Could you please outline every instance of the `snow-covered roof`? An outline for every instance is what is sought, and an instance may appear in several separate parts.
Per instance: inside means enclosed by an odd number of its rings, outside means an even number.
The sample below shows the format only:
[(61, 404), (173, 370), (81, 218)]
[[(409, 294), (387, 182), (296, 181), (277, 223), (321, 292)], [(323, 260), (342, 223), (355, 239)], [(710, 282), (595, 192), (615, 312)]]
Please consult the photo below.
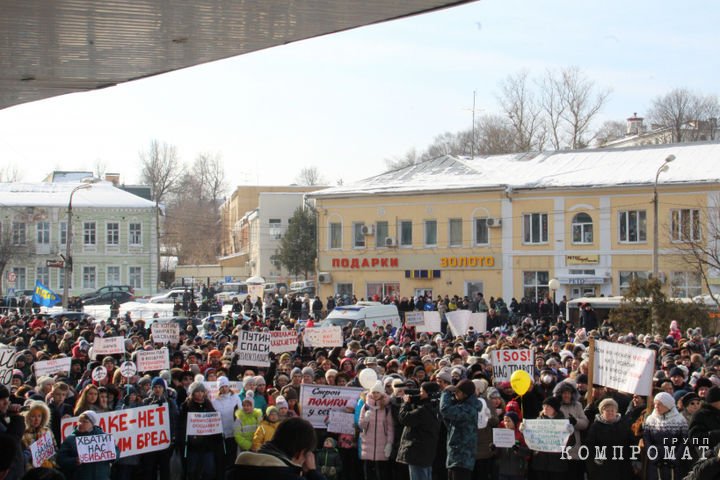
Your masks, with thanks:
[[(72, 189), (83, 184), (66, 182), (54, 183), (16, 183), (0, 183), (0, 207), (67, 207)], [(76, 191), (73, 197), (73, 207), (116, 208), (154, 208), (155, 203), (115, 187), (109, 182), (102, 181), (93, 184), (89, 187)]]
[(669, 155), (674, 155), (675, 159), (669, 166), (669, 170), (661, 174), (659, 184), (686, 183), (720, 183), (720, 142), (705, 142), (614, 149), (594, 149), (514, 154), (466, 158), (444, 156), (372, 177), (347, 185), (333, 187), (308, 194), (315, 198), (383, 194), (394, 194), (454, 190), (478, 190), (504, 188), (523, 189), (566, 188), (584, 188), (594, 186), (653, 185), (658, 169)]

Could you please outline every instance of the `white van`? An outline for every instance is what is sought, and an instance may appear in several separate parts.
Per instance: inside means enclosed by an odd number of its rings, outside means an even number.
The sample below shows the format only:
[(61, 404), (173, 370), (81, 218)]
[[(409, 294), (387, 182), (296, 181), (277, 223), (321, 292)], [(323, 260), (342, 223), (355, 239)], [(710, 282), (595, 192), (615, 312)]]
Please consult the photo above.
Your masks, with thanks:
[(379, 302), (363, 301), (353, 305), (341, 306), (336, 307), (326, 318), (321, 324), (321, 326), (340, 326), (344, 327), (348, 326), (362, 328), (367, 327), (374, 331), (377, 326), (384, 326), (387, 328), (401, 328), (401, 321), (396, 305), (386, 305)]
[(243, 302), (248, 295), (248, 285), (244, 282), (229, 282), (222, 285), (219, 292), (215, 296), (216, 300), (224, 302), (231, 302), (234, 298), (238, 298), (239, 302)]

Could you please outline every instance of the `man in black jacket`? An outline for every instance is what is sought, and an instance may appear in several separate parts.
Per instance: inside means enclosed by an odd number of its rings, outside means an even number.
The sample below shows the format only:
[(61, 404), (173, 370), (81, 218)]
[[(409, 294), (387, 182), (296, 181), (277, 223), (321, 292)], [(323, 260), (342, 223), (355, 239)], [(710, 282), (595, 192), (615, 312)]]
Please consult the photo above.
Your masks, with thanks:
[(437, 401), (440, 388), (438, 384), (433, 382), (424, 382), (421, 386), (419, 395), (415, 396), (406, 395), (402, 398), (404, 402), (399, 413), (399, 422), (404, 428), (402, 432), (397, 458), (398, 463), (408, 463), (410, 480), (432, 480), (432, 466), (435, 458), (440, 430), (440, 424)]
[[(720, 444), (720, 387), (714, 386), (708, 390), (703, 406), (693, 416), (689, 426), (689, 437), (695, 441), (696, 448), (706, 450), (703, 452), (698, 452), (698, 456), (707, 458), (710, 451)], [(705, 449), (707, 446), (709, 450)]]
[[(19, 480), (23, 475), (25, 466), (22, 451), (20, 444), (25, 428), (24, 418), (19, 414), (20, 406), (16, 404), (10, 405), (10, 392), (4, 385), (0, 385), (0, 433), (8, 443), (13, 443), (16, 447), (10, 455), (13, 459), (9, 469), (3, 480)], [(8, 452), (4, 452), (3, 456), (8, 456)]]

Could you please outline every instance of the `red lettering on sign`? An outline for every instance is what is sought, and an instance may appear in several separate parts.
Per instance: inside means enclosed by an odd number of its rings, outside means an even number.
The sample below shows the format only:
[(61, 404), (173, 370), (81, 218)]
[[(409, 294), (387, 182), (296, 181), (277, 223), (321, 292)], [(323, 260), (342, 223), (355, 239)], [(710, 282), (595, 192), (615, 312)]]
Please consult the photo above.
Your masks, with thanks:
[(364, 258), (361, 265), (364, 268), (368, 268), (370, 267), (370, 263), (369, 263), (367, 258)]
[(349, 260), (345, 258), (344, 257), (341, 261), (341, 267), (346, 268), (348, 268), (350, 264)]
[(387, 258), (383, 258), (382, 260), (381, 258), (381, 267), (387, 267), (388, 265), (388, 260)]
[(332, 267), (340, 267), (340, 259), (333, 258), (332, 261)]
[(378, 258), (374, 258), (371, 260), (371, 264), (373, 268), (374, 267), (378, 266), (380, 262)]
[(352, 269), (356, 269), (360, 268), (359, 265), (359, 260), (357, 259), (352, 259), (351, 261), (350, 268)]
[(398, 258), (391, 258), (390, 261), (390, 267), (398, 267), (399, 263), (399, 262)]

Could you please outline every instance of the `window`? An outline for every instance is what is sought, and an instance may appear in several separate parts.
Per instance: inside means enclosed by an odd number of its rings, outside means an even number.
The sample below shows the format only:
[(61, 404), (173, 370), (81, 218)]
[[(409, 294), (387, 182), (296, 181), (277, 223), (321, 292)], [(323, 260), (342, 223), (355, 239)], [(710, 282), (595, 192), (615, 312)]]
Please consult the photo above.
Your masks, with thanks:
[(376, 247), (385, 247), (385, 241), (388, 236), (389, 238), (389, 227), (387, 221), (377, 221), (376, 224)]
[(353, 292), (353, 287), (352, 283), (336, 283), (335, 290), (336, 294), (340, 295), (343, 299), (347, 298), (348, 302), (352, 298)]
[(412, 246), (412, 221), (405, 220), (400, 222), (400, 246)]
[(50, 244), (50, 226), (49, 222), (38, 222), (36, 226), (37, 242), (39, 244)]
[(700, 273), (696, 272), (671, 272), (671, 296), (677, 298), (692, 298), (701, 294), (702, 290)]
[(639, 280), (648, 280), (650, 274), (646, 271), (619, 271), (619, 282), (620, 294), (623, 295), (627, 292), (631, 285), (631, 282)]
[(489, 232), (487, 222), (487, 218), (476, 218), (474, 221), (474, 231), (475, 237), (474, 239), (475, 245), (487, 245), (489, 242)]
[(593, 222), (591, 216), (586, 213), (582, 212), (574, 215), (572, 222), (572, 242), (576, 244), (593, 244)]
[(671, 211), (671, 229), (672, 241), (695, 241), (700, 240), (701, 236), (700, 210), (696, 209), (677, 209)]
[(361, 222), (357, 223), (353, 223), (353, 248), (365, 248), (365, 236), (363, 232), (364, 223)]
[(12, 239), (13, 245), (17, 246), (26, 244), (26, 224), (23, 222), (12, 222)]
[(106, 285), (118, 285), (121, 283), (120, 274), (120, 266), (108, 266), (106, 276)]
[(96, 289), (96, 267), (92, 266), (84, 266), (82, 272), (83, 270), (82, 279), (82, 288), (87, 289)]
[(425, 220), (425, 246), (437, 246), (437, 220)]
[(45, 266), (38, 266), (36, 270), (36, 279), (42, 283), (46, 287), (50, 288), (49, 268)]
[(529, 272), (523, 272), (523, 293), (525, 297), (531, 300), (538, 301), (547, 297), (549, 290), (548, 286), (549, 280), (549, 271), (531, 271)]
[(129, 267), (128, 274), (128, 282), (130, 286), (136, 289), (142, 289), (142, 267)]
[(393, 297), (399, 295), (400, 284), (396, 282), (374, 282), (372, 283), (367, 283), (366, 296), (367, 300), (373, 300), (382, 301), (386, 297)]
[(120, 236), (119, 238), (120, 232), (119, 223), (112, 222), (114, 223), (107, 223), (106, 228), (107, 232), (106, 239), (106, 244), (109, 246), (119, 246), (120, 240)]
[(281, 219), (269, 219), (269, 227), (271, 237), (277, 240), (281, 238), (283, 233), (282, 230), (282, 223)]
[(627, 243), (637, 243), (646, 242), (647, 238), (647, 231), (646, 210), (632, 210), (630, 211), (623, 211), (619, 212), (619, 227), (620, 242)]
[(449, 219), (449, 246), (453, 247), (462, 246), (463, 242), (463, 223), (462, 219)]
[(83, 244), (86, 246), (92, 246), (96, 245), (96, 226), (95, 222), (84, 222), (83, 227)]
[(523, 215), (524, 243), (531, 244), (542, 244), (548, 242), (548, 215), (544, 213), (533, 213)]
[(569, 268), (568, 273), (572, 275), (593, 275), (593, 277), (596, 273), (596, 269), (570, 269)]
[(138, 246), (142, 245), (142, 223), (129, 223), (129, 246)]
[(329, 241), (330, 242), (329, 249), (342, 249), (342, 223), (330, 223), (330, 236)]
[(23, 267), (14, 267), (12, 270), (16, 277), (15, 286), (15, 290), (22, 290), (26, 289), (26, 269)]
[(67, 243), (67, 223), (65, 222), (61, 222), (59, 227), (60, 227), (59, 235), (60, 237), (60, 244), (62, 245), (66, 245)]

